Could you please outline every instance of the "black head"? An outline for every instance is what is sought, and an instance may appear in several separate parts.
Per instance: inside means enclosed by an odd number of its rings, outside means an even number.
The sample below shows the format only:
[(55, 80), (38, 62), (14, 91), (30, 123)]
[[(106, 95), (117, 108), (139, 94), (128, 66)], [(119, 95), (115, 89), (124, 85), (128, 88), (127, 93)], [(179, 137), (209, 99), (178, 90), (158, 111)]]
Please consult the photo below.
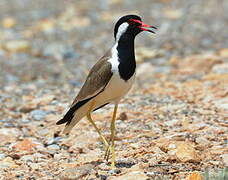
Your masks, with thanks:
[(119, 39), (123, 34), (126, 34), (131, 36), (134, 37), (138, 34), (143, 31), (146, 31), (154, 33), (154, 31), (152, 30), (156, 29), (156, 27), (148, 25), (142, 22), (141, 18), (139, 16), (135, 15), (128, 15), (121, 17), (116, 24), (114, 30), (114, 35), (115, 39)]

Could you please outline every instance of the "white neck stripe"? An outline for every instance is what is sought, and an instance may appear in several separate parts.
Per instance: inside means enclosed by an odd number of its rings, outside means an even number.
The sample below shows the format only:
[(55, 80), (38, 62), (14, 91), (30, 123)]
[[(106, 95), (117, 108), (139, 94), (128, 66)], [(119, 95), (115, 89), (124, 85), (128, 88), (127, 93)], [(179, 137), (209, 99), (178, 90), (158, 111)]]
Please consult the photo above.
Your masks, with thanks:
[(124, 23), (120, 25), (118, 29), (116, 37), (116, 41), (118, 41), (120, 38), (126, 31), (129, 25), (128, 23)]

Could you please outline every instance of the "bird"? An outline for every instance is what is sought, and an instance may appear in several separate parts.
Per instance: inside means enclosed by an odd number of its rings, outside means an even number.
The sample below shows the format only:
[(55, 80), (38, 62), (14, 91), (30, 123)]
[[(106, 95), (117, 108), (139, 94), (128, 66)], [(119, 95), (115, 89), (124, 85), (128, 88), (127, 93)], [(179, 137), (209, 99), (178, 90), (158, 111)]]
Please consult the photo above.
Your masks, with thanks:
[[(72, 129), (85, 115), (89, 121), (98, 133), (106, 148), (106, 152), (105, 155), (108, 160), (110, 152), (112, 157), (111, 162), (111, 167), (115, 169), (115, 156), (114, 141), (116, 129), (115, 127), (115, 123), (118, 106), (121, 100), (128, 92), (131, 88), (135, 80), (136, 68), (135, 52), (134, 41), (136, 36), (143, 31), (154, 33), (157, 28), (144, 23), (139, 15), (125, 15), (118, 20), (114, 28), (114, 45), (105, 53), (91, 69), (84, 83), (69, 109), (61, 120), (57, 121), (56, 125), (66, 124), (62, 133), (69, 134)], [(111, 121), (110, 129), (111, 133), (110, 140), (109, 143), (102, 134), (92, 118), (91, 113), (109, 104), (114, 104), (114, 109)]]

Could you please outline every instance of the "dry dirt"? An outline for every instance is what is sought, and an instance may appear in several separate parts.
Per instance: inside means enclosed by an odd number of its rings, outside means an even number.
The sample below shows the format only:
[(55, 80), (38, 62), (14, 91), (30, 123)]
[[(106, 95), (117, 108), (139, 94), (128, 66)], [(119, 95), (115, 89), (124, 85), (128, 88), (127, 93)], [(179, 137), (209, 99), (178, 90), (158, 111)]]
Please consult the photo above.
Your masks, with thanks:
[[(179, 0), (129, 1), (114, 0), (110, 1), (81, 1), (37, 0), (32, 3), (29, 1), (10, 0), (0, 2), (0, 137), (0, 180), (19, 179), (86, 179), (119, 180), (178, 179), (194, 180), (227, 178), (228, 154), (228, 57), (227, 16), (227, 1), (183, 1)], [(113, 41), (108, 41), (112, 36), (113, 23), (122, 15), (133, 12), (140, 14), (146, 22), (159, 27), (158, 33), (154, 35), (144, 33), (136, 40), (137, 70), (137, 79), (135, 85), (129, 94), (120, 103), (116, 124), (117, 131), (116, 144), (117, 167), (114, 171), (104, 159), (104, 149), (101, 139), (85, 118), (76, 126), (67, 138), (61, 134), (63, 127), (54, 125), (60, 119), (68, 107), (81, 86), (89, 69), (104, 52), (112, 45)], [(105, 136), (109, 139), (110, 133), (109, 127), (113, 108), (111, 104), (93, 114), (93, 118)]]

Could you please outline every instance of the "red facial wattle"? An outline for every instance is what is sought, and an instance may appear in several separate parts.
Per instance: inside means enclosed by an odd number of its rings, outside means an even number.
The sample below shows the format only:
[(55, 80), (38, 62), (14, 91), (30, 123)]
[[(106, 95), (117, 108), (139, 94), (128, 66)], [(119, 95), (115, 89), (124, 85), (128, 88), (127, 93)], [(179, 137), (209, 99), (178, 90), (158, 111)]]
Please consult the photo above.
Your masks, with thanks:
[(139, 20), (133, 19), (129, 20), (133, 22), (134, 22), (140, 25), (136, 27), (139, 28), (144, 31), (149, 31), (147, 32), (155, 33), (154, 30), (158, 29), (154, 26), (151, 26), (146, 24)]

